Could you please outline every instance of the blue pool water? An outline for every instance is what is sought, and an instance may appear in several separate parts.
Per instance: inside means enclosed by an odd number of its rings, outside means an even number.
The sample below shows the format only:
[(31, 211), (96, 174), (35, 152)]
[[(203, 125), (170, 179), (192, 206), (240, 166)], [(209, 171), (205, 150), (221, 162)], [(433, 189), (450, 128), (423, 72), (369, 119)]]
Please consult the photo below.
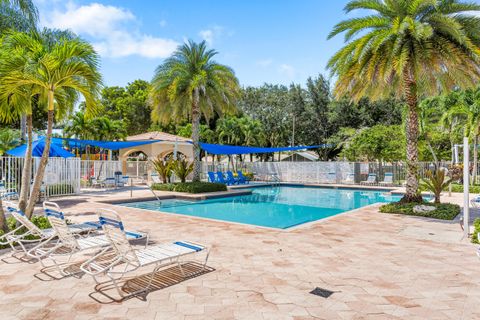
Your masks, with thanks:
[(137, 202), (120, 204), (123, 206), (207, 218), (282, 229), (336, 215), (343, 212), (380, 202), (385, 203), (400, 200), (400, 196), (394, 196), (378, 191), (357, 190), (349, 189), (337, 189), (313, 187), (285, 186), (269, 187), (253, 188), (253, 193), (249, 195), (237, 196), (199, 201), (171, 200)]

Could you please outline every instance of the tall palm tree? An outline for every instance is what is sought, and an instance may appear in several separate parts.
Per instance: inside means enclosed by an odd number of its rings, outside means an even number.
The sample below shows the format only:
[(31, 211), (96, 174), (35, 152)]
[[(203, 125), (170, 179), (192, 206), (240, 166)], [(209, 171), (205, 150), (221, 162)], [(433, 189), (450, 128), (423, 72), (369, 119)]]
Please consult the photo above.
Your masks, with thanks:
[(29, 33), (11, 32), (4, 37), (2, 44), (3, 54), (0, 60), (0, 97), (10, 94), (22, 88), (33, 86), (43, 93), (47, 98), (47, 106), (48, 114), (47, 131), (44, 151), (38, 167), (29, 201), (26, 210), (26, 215), (31, 216), (36, 201), (38, 197), (45, 170), (47, 164), (52, 134), (55, 109), (60, 115), (71, 108), (79, 93), (84, 97), (87, 112), (91, 113), (97, 110), (97, 98), (101, 82), (101, 78), (98, 68), (99, 57), (91, 45), (77, 37), (59, 36), (54, 32), (33, 32)]
[(218, 53), (214, 50), (208, 50), (205, 41), (198, 43), (190, 41), (178, 47), (175, 53), (156, 69), (151, 88), (150, 99), (153, 106), (152, 119), (157, 122), (167, 123), (171, 121), (180, 121), (186, 118), (191, 118), (192, 126), (192, 138), (194, 153), (194, 160), (193, 181), (200, 181), (200, 148), (199, 144), (200, 122), (202, 113), (206, 119), (210, 117), (215, 113), (222, 114), (226, 112), (232, 112), (235, 108), (235, 102), (240, 93), (239, 84), (232, 69), (214, 61), (213, 57)]
[(0, 0), (0, 35), (1, 35), (8, 30), (26, 31), (30, 30), (35, 29), (38, 18), (38, 11), (34, 4), (32, 0)]
[(376, 100), (393, 95), (407, 103), (406, 137), (407, 143), (407, 180), (406, 194), (402, 200), (408, 202), (421, 200), (418, 190), (418, 142), (419, 130), (417, 104), (420, 98), (441, 93), (446, 89), (472, 87), (480, 78), (480, 19), (471, 13), (480, 11), (480, 5), (453, 0), (352, 0), (344, 7), (347, 13), (357, 9), (365, 9), (371, 13), (367, 16), (348, 19), (337, 24), (330, 34), (329, 38), (345, 32), (346, 45), (331, 58), (328, 65), (333, 75), (338, 77), (335, 87), (335, 93), (338, 97), (348, 93), (357, 100), (364, 96)]

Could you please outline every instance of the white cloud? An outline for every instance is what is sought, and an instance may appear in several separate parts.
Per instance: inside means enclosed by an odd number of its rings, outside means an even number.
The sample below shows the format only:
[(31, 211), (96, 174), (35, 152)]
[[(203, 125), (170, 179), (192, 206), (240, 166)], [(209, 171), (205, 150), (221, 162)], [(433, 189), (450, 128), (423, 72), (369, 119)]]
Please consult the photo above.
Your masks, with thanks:
[(289, 78), (294, 78), (296, 74), (296, 70), (293, 66), (286, 64), (281, 64), (278, 69), (279, 73), (284, 75), (288, 77)]
[(199, 33), (200, 37), (204, 40), (210, 45), (213, 43), (213, 37), (214, 39), (213, 31), (209, 29), (210, 30), (201, 30)]
[(159, 23), (161, 27), (165, 27), (167, 25), (167, 21), (163, 19), (159, 22)]
[(273, 62), (273, 60), (271, 59), (262, 59), (264, 60), (259, 60), (255, 63), (258, 65), (265, 68), (271, 66)]
[(175, 50), (178, 44), (175, 40), (156, 37), (136, 31), (135, 25), (136, 19), (134, 14), (128, 10), (120, 7), (95, 3), (79, 6), (70, 1), (63, 9), (55, 9), (42, 21), (45, 26), (53, 28), (68, 29), (80, 35), (85, 35), (90, 37), (93, 44), (100, 54), (107, 57), (123, 57), (133, 55), (138, 55), (149, 58), (164, 58), (168, 56)]
[(226, 32), (224, 27), (216, 25), (212, 27), (207, 29), (201, 30), (198, 35), (210, 45), (212, 45), (214, 41), (225, 35), (228, 36), (232, 36), (234, 32), (230, 31)]

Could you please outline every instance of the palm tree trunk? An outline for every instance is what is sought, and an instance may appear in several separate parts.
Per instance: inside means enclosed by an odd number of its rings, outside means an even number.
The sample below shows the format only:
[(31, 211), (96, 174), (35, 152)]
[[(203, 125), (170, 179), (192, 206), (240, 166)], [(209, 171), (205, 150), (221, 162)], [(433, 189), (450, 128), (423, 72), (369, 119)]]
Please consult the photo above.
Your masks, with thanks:
[(19, 198), (19, 209), (25, 212), (27, 204), (27, 200), (30, 189), (30, 185), (32, 162), (32, 141), (33, 137), (32, 132), (32, 115), (28, 113), (26, 117), (27, 133), (27, 147), (25, 155), (23, 168), (22, 173), (21, 188)]
[(417, 108), (417, 90), (416, 83), (412, 79), (410, 72), (406, 71), (404, 75), (405, 89), (405, 98), (408, 106), (406, 121), (406, 148), (407, 164), (406, 187), (406, 193), (400, 202), (421, 202), (422, 198), (418, 191), (419, 184), (418, 179), (418, 148), (419, 126), (419, 122)]
[(8, 232), (9, 230), (6, 219), (5, 214), (3, 208), (2, 198), (0, 196), (0, 230), (2, 230), (4, 234)]
[(193, 173), (192, 182), (200, 182), (200, 173), (201, 169), (200, 154), (199, 138), (200, 130), (200, 118), (201, 116), (198, 103), (199, 99), (199, 94), (198, 89), (195, 89), (193, 94), (192, 113), (192, 133), (193, 153), (194, 157), (193, 162)]
[(31, 193), (27, 207), (25, 213), (28, 218), (32, 216), (36, 202), (40, 193), (40, 190), (42, 183), (46, 166), (48, 162), (50, 148), (52, 133), (54, 117), (54, 91), (50, 90), (48, 94), (48, 113), (47, 132), (45, 141), (45, 145), (41, 159), (35, 177)]

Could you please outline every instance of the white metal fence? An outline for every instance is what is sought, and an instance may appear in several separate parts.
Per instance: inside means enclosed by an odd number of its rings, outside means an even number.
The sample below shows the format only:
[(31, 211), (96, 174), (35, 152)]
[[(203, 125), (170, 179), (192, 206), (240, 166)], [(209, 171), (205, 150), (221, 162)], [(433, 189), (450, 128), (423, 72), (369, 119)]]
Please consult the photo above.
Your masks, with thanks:
[[(50, 158), (46, 167), (43, 182), (41, 189), (46, 197), (55, 196), (77, 194), (80, 190), (80, 166), (81, 160), (78, 158)], [(10, 157), (0, 157), (0, 180), (4, 182), (6, 189), (13, 190), (19, 192), (21, 187), (21, 180), (24, 158)], [(41, 158), (34, 157), (32, 163), (32, 174), (28, 182), (32, 184)]]
[[(344, 183), (357, 184), (367, 180), (369, 174), (376, 174), (376, 181), (370, 185), (401, 185), (405, 182), (407, 169), (406, 164), (401, 162), (380, 164), (376, 162), (363, 163), (357, 162), (252, 162), (254, 163), (247, 162), (236, 165), (236, 168), (249, 172), (254, 173), (256, 179), (261, 180), (269, 180), (274, 175), (278, 177), (280, 181), (285, 182), (302, 183), (323, 184), (327, 183), (338, 184)], [(204, 163), (202, 167), (203, 172), (212, 171), (224, 171), (229, 170), (227, 165), (223, 164), (217, 164), (213, 165)], [(419, 164), (419, 177), (424, 178), (426, 170), (433, 168), (433, 163), (423, 162)], [(386, 173), (394, 175), (391, 183), (384, 183)], [(441, 167), (448, 167), (448, 163), (441, 163)]]

